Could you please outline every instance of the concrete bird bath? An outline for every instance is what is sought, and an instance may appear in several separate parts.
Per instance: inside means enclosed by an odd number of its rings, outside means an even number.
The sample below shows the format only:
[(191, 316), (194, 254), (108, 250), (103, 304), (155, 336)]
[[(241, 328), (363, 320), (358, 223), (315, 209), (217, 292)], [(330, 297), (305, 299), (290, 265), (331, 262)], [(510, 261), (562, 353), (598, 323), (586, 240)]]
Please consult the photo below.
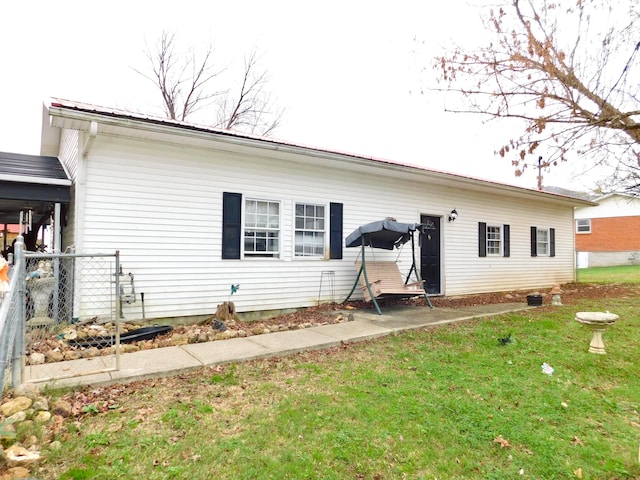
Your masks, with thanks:
[(607, 328), (615, 323), (619, 319), (618, 315), (607, 312), (576, 312), (575, 320), (589, 328), (593, 333), (593, 335), (588, 352), (600, 354), (605, 354), (605, 347), (602, 339), (602, 335)]

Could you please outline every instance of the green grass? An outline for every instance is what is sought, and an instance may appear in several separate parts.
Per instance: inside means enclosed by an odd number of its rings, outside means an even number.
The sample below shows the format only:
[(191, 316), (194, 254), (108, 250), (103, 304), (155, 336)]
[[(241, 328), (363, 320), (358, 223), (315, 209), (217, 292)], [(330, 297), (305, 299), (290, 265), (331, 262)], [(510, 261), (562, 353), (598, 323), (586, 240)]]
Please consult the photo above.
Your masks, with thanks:
[(602, 267), (597, 267), (581, 269), (577, 269), (577, 281), (583, 283), (600, 283), (604, 284), (621, 283), (640, 283), (640, 265), (626, 265), (624, 266)]
[[(515, 478), (564, 479), (624, 479), (640, 478), (638, 455), (640, 432), (640, 368), (636, 349), (640, 341), (639, 298), (585, 300), (565, 307), (545, 307), (458, 324), (444, 325), (326, 351), (247, 363), (138, 384), (117, 398), (116, 408), (100, 413), (87, 412), (78, 423), (70, 420), (53, 436), (64, 445), (59, 450), (45, 449), (40, 478), (85, 479), (210, 479), (511, 479)], [(588, 353), (591, 334), (573, 319), (575, 311), (596, 309), (617, 312), (621, 319), (604, 334), (607, 356)], [(556, 369), (551, 376), (541, 372), (544, 361)], [(502, 346), (497, 339), (511, 333), (512, 342)]]

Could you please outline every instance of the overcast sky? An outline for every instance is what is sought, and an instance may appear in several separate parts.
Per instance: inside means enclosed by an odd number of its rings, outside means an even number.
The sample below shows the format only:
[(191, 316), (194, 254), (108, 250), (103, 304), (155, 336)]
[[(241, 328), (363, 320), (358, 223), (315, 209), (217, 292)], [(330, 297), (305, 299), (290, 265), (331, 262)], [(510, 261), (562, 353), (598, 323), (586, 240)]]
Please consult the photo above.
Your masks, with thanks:
[[(483, 0), (448, 0), (444, 2), (401, 0), (392, 3), (375, 0), (326, 0), (319, 2), (284, 0), (209, 1), (121, 0), (99, 3), (71, 0), (8, 2), (2, 7), (3, 25), (0, 31), (0, 58), (4, 72), (0, 79), (0, 151), (39, 154), (42, 105), (50, 96), (156, 114), (161, 112), (159, 95), (151, 83), (133, 70), (145, 68), (145, 43), (153, 44), (163, 30), (176, 31), (179, 41), (201, 43), (213, 41), (222, 64), (241, 67), (243, 57), (255, 44), (262, 53), (261, 65), (271, 73), (271, 89), (287, 112), (273, 137), (281, 140), (374, 157), (535, 188), (537, 175), (532, 169), (522, 178), (516, 180), (510, 162), (493, 154), (503, 141), (510, 138), (511, 124), (486, 123), (478, 116), (444, 113), (444, 106), (453, 100), (434, 93), (420, 94), (421, 88), (433, 81), (432, 59), (454, 43), (469, 45), (482, 41), (483, 32), (480, 21)], [(568, 167), (545, 175), (545, 184), (567, 186), (572, 170)]]

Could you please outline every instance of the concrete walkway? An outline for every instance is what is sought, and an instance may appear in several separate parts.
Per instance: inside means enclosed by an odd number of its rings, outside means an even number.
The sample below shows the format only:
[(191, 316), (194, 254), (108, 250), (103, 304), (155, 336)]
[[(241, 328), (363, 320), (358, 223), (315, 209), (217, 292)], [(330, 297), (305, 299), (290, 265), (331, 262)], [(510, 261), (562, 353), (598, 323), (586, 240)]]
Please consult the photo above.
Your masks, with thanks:
[(25, 370), (25, 382), (38, 384), (42, 387), (57, 388), (105, 385), (130, 382), (149, 378), (169, 376), (203, 367), (287, 355), (307, 350), (330, 348), (343, 343), (356, 342), (392, 334), (400, 331), (500, 314), (531, 308), (521, 303), (509, 303), (457, 308), (395, 307), (385, 309), (382, 316), (372, 311), (359, 311), (341, 312), (354, 314), (354, 320), (349, 322), (240, 338), (146, 350), (120, 355), (120, 369), (116, 371), (116, 360), (114, 355), (29, 366)]

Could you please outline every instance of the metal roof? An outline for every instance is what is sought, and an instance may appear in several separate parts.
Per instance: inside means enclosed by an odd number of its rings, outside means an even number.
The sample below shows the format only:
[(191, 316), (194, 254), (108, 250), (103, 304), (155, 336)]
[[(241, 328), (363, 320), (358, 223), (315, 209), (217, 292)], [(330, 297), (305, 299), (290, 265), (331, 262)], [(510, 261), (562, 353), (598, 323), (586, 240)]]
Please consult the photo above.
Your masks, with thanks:
[(13, 224), (18, 223), (20, 210), (30, 209), (37, 213), (46, 214), (54, 203), (69, 203), (71, 197), (70, 190), (72, 182), (60, 161), (57, 157), (19, 154), (4, 152), (0, 152), (0, 223)]
[(26, 183), (43, 183), (43, 180), (47, 183), (63, 184), (70, 185), (71, 181), (58, 158), (49, 156), (29, 155), (4, 152), (0, 152), (0, 180), (19, 181)]
[[(166, 141), (167, 136), (179, 136), (182, 145), (206, 146), (212, 141), (223, 142), (226, 148), (235, 151), (258, 148), (265, 154), (274, 155), (298, 162), (316, 162), (320, 159), (326, 162), (335, 162), (359, 172), (370, 173), (372, 169), (384, 170), (384, 175), (392, 175), (417, 181), (418, 178), (426, 178), (443, 186), (494, 193), (502, 192), (526, 198), (534, 198), (566, 205), (579, 206), (593, 205), (593, 202), (571, 196), (535, 190), (485, 179), (480, 179), (460, 174), (437, 170), (411, 164), (299, 144), (275, 139), (188, 123), (130, 111), (57, 98), (52, 98), (47, 110), (52, 120), (50, 125), (42, 125), (46, 129), (53, 130), (63, 128), (88, 131), (93, 120), (100, 123), (99, 132), (103, 134), (129, 136), (150, 141)], [(52, 152), (57, 150), (58, 144), (54, 141)]]

